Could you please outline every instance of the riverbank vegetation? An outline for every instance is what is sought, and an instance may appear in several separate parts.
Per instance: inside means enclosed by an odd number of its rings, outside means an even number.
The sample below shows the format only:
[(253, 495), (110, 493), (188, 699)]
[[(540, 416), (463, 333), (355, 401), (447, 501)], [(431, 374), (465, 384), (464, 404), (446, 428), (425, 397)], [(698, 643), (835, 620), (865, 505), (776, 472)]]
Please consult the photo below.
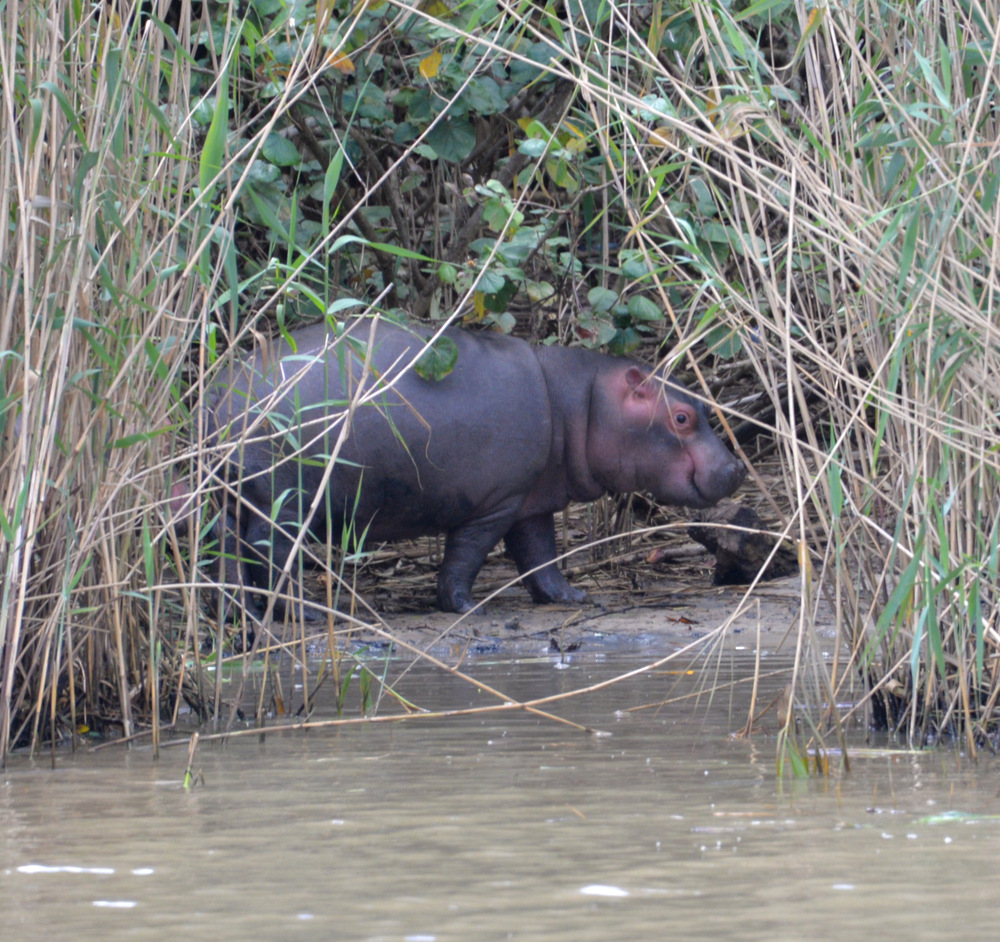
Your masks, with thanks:
[[(217, 363), (260, 332), (373, 311), (442, 323), (449, 318), (550, 342), (586, 344), (650, 359), (670, 356), (677, 372), (717, 400), (740, 449), (767, 447), (782, 476), (766, 497), (803, 563), (799, 640), (815, 706), (861, 678), (866, 716), (916, 742), (948, 734), (973, 751), (997, 740), (1000, 555), (1000, 61), (998, 0), (816, 4), (788, 0), (651, 2), (312, 2), (68, 4), (12, 1), (2, 10), (0, 315), (0, 749), (59, 741), (88, 726), (125, 732), (175, 720), (182, 702), (224, 719), (228, 701), (198, 655), (208, 622), (197, 606), (195, 584), (209, 576), (166, 527), (171, 481), (197, 463), (197, 395)], [(820, 599), (834, 603), (837, 658), (819, 681), (806, 668)], [(347, 618), (369, 618), (342, 562), (328, 597)], [(325, 662), (339, 684), (340, 660)]]

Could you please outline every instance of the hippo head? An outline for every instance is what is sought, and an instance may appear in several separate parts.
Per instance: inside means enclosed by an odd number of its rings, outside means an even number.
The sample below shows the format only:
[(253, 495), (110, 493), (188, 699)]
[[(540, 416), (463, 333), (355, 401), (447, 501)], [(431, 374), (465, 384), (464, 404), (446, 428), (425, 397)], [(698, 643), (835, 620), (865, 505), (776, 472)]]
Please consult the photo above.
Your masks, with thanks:
[(642, 491), (663, 503), (700, 508), (710, 506), (737, 490), (747, 472), (743, 464), (728, 450), (710, 428), (705, 406), (676, 384), (658, 378), (635, 365), (628, 365), (597, 378), (588, 432), (587, 456), (591, 474), (606, 490), (622, 492)]

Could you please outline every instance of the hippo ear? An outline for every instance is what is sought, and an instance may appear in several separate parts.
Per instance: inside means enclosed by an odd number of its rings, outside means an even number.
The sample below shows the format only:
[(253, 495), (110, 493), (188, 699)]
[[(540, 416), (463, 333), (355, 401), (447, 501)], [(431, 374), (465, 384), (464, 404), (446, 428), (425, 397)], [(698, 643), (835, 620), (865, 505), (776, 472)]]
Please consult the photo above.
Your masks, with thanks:
[(626, 372), (625, 377), (630, 389), (631, 395), (638, 399), (651, 399), (656, 397), (656, 391), (653, 385), (648, 382), (649, 376), (638, 367), (634, 366), (630, 366)]

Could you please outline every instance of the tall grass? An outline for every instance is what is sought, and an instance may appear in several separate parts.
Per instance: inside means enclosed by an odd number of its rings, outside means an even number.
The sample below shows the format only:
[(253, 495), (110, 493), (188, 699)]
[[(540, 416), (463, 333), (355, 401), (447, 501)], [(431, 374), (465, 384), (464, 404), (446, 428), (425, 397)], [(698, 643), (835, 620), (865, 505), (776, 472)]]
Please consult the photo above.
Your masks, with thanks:
[[(589, 226), (602, 234), (606, 267), (611, 237), (646, 260), (683, 363), (711, 363), (707, 349), (756, 375), (783, 467), (784, 492), (772, 496), (803, 556), (800, 650), (808, 655), (820, 598), (834, 601), (838, 649), (825, 700), (860, 675), (869, 689), (865, 709), (914, 740), (943, 733), (960, 735), (971, 749), (996, 734), (1000, 517), (1000, 349), (998, 253), (1000, 6), (994, 1), (813, 7), (758, 3), (737, 12), (722, 3), (610, 7), (609, 19), (595, 29), (590, 8), (500, 4), (488, 30), (466, 33), (444, 18), (439, 29), (509, 65), (527, 47), (499, 42), (500, 26), (559, 51), (543, 68), (573, 83), (539, 107), (549, 127), (583, 139), (604, 179)], [(223, 697), (198, 674), (195, 572), (176, 554), (163, 525), (170, 480), (198, 426), (190, 414), (216, 349), (234, 341), (246, 323), (240, 304), (264, 273), (240, 279), (237, 214), (255, 153), (321, 77), (314, 48), (290, 42), (281, 93), (229, 135), (230, 107), (241, 93), (228, 69), (243, 22), (233, 17), (215, 38), (212, 95), (191, 101), (193, 28), (183, 3), (176, 36), (130, 3), (83, 9), (58, 3), (10, 3), (3, 9), (0, 191), (5, 225), (0, 231), (0, 427), (4, 442), (0, 471), (0, 671), (0, 755), (13, 743), (56, 741), (67, 721), (73, 728), (112, 716), (129, 736), (140, 719), (175, 717), (183, 697), (219, 715)], [(274, 261), (279, 284), (255, 304), (266, 313), (293, 296), (313, 298), (317, 314), (338, 301), (315, 262), (344, 235), (375, 241), (364, 207), (397, 183), (399, 162), (379, 168), (355, 203), (332, 210), (338, 163), (327, 170), (322, 239), (307, 253)], [(552, 204), (554, 169), (541, 158), (504, 182), (519, 209), (577, 210)], [(402, 213), (393, 236), (406, 251), (378, 248), (375, 268), (420, 253), (446, 258), (441, 235), (408, 230)], [(461, 169), (433, 167), (443, 221), (469, 219)], [(472, 310), (474, 286), (445, 299), (449, 310)], [(265, 219), (273, 229), (301, 225), (293, 202), (287, 217)], [(395, 2), (386, 18), (433, 14)], [(335, 583), (344, 609), (364, 605)], [(192, 115), (207, 108), (213, 120), (197, 126)], [(403, 156), (417, 161), (420, 139)], [(690, 55), (677, 53), (684, 30)]]
[(112, 5), (83, 10), (70, 4), (6, 4), (2, 59), (3, 117), (0, 196), (5, 224), (0, 231), (3, 311), (0, 332), (4, 448), (0, 479), (2, 547), (0, 747), (5, 755), (9, 742), (40, 742), (56, 732), (57, 715), (80, 725), (112, 705), (127, 732), (156, 705), (158, 692), (174, 682), (158, 634), (152, 546), (164, 493), (164, 466), (185, 415), (180, 403), (180, 373), (187, 351), (189, 324), (208, 297), (184, 268), (183, 259), (197, 246), (198, 234), (183, 219), (194, 172), (194, 139), (186, 122), (183, 75), (162, 73), (163, 34), (140, 27), (132, 12)]
[[(889, 3), (801, 9), (799, 40), (777, 61), (758, 52), (742, 28), (756, 11), (777, 6), (756, 3), (738, 15), (715, 3), (691, 5), (712, 82), (696, 81), (694, 63), (658, 55), (635, 33), (629, 62), (591, 35), (573, 65), (607, 156), (610, 179), (636, 227), (630, 234), (656, 262), (668, 307), (672, 288), (695, 273), (693, 299), (679, 314), (690, 347), (700, 338), (719, 343), (720, 326), (731, 330), (771, 399), (784, 474), (787, 531), (822, 558), (817, 592), (803, 591), (802, 638), (807, 641), (821, 595), (834, 598), (838, 638), (851, 654), (835, 664), (831, 694), (860, 670), (871, 691), (865, 702), (876, 717), (914, 740), (945, 732), (962, 735), (973, 752), (983, 736), (995, 735), (1000, 447), (1000, 396), (997, 250), (1000, 174), (997, 80), (1000, 75), (996, 4), (941, 3), (918, 7)], [(701, 218), (693, 218), (684, 188), (694, 189)], [(667, 88), (662, 105), (649, 103), (648, 92)], [(633, 25), (623, 16), (614, 26), (625, 32)]]
[[(839, 635), (852, 654), (835, 669), (834, 688), (858, 668), (871, 686), (871, 707), (891, 725), (917, 741), (929, 733), (962, 733), (972, 750), (994, 721), (997, 592), (998, 440), (997, 190), (1000, 180), (996, 81), (1000, 64), (994, 31), (997, 7), (943, 3), (920, 9), (891, 4), (814, 9), (792, 62), (780, 68), (738, 61), (721, 37), (736, 24), (724, 17), (704, 20), (704, 38), (719, 58), (720, 86), (712, 104), (711, 155), (697, 171), (716, 188), (718, 219), (728, 227), (736, 247), (727, 270), (714, 276), (705, 294), (734, 328), (753, 338), (743, 348), (774, 400), (792, 534), (824, 558), (819, 583), (836, 602)], [(797, 102), (775, 95), (794, 80)]]

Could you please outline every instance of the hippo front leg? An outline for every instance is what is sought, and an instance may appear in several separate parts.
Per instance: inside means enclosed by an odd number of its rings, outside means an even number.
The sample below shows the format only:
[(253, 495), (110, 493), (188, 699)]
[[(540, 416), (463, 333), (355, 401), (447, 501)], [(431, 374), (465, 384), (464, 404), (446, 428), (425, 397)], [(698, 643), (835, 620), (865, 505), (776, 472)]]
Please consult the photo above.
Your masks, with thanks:
[(444, 557), (439, 572), (437, 594), (438, 607), (443, 611), (466, 613), (475, 607), (471, 591), (473, 583), (489, 553), (499, 542), (511, 524), (515, 511), (508, 508), (485, 519), (479, 519), (447, 532)]
[(193, 542), (200, 540), (207, 551), (203, 560), (213, 586), (211, 606), (220, 624), (232, 618), (234, 604), (240, 608), (245, 609), (242, 587), (244, 583), (238, 516), (233, 511), (232, 503), (225, 497), (216, 517), (197, 533), (190, 533), (190, 524), (197, 519), (194, 511), (186, 507), (190, 493), (185, 485), (174, 485), (171, 505), (180, 513), (173, 522), (178, 535), (190, 535)]
[(558, 602), (576, 604), (585, 601), (587, 597), (585, 592), (570, 585), (554, 561), (558, 554), (556, 544), (554, 519), (552, 514), (543, 514), (518, 521), (505, 536), (505, 544), (520, 573), (525, 575), (524, 581), (536, 603)]

